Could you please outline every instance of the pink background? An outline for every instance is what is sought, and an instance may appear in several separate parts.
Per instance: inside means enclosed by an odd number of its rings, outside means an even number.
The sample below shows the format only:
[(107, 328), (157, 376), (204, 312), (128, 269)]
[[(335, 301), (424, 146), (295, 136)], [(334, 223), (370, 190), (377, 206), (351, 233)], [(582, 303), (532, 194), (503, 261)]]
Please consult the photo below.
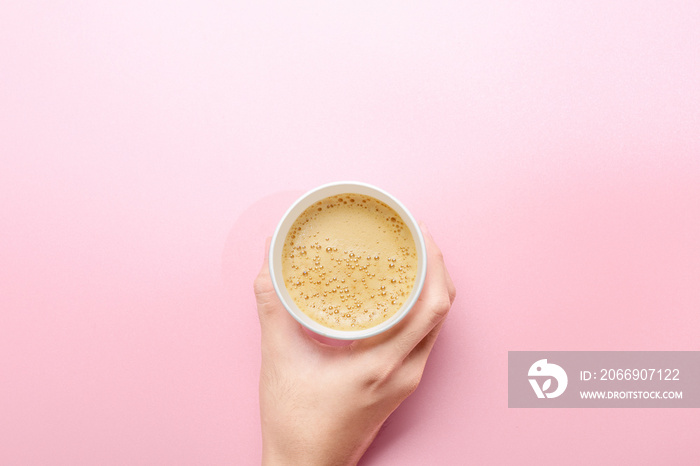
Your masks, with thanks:
[(0, 461), (4, 465), (211, 465), (259, 463), (260, 442), (257, 394), (259, 331), (251, 288), (262, 259), (264, 241), (287, 206), (302, 192), (329, 181), (353, 179), (375, 184), (394, 194), (431, 227), (457, 285), (458, 297), (417, 392), (394, 413), (361, 465), (562, 464), (697, 464), (698, 410), (519, 410), (507, 408), (507, 350), (700, 350), (700, 3), (696, 1), (372, 2), (139, 2), (5, 2), (0, 11)]

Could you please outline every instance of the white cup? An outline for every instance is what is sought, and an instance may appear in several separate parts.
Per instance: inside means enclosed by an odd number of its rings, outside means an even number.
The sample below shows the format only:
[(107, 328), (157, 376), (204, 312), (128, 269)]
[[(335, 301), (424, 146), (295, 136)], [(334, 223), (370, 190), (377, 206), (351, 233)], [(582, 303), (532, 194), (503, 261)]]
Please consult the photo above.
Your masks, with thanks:
[[(371, 337), (387, 330), (402, 320), (415, 304), (422, 290), (425, 281), (427, 258), (425, 243), (420, 228), (411, 214), (395, 197), (376, 187), (360, 182), (335, 182), (320, 186), (306, 193), (289, 208), (282, 218), (275, 231), (269, 251), (269, 268), (275, 290), (281, 301), (292, 317), (309, 330), (326, 337), (342, 340), (356, 340)], [(290, 295), (285, 285), (282, 270), (282, 252), (287, 234), (297, 217), (313, 204), (327, 197), (347, 193), (354, 193), (371, 196), (388, 205), (399, 215), (410, 231), (415, 242), (417, 254), (417, 270), (415, 282), (410, 294), (402, 307), (389, 319), (373, 327), (359, 330), (340, 330), (327, 327), (315, 321), (300, 310)]]

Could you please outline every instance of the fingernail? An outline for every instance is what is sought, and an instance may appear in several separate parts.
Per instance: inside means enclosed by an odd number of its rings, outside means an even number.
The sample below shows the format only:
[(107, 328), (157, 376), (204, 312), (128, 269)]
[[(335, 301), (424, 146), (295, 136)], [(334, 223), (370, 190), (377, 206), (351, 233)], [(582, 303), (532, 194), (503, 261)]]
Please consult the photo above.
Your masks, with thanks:
[(265, 246), (264, 250), (265, 252), (264, 261), (265, 259), (266, 261), (269, 256), (269, 248), (271, 247), (271, 243), (272, 237), (268, 236), (265, 241)]
[(432, 236), (428, 228), (427, 224), (424, 223), (426, 222), (420, 221), (419, 220), (419, 225), (424, 234), (428, 235), (428, 236), (432, 237)]

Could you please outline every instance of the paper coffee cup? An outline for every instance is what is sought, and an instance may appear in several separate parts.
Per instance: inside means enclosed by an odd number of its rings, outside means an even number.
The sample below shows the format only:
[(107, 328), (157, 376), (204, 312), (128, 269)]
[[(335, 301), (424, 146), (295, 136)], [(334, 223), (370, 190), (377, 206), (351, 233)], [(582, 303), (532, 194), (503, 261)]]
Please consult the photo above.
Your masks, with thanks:
[[(414, 305), (420, 295), (425, 281), (427, 258), (425, 243), (420, 228), (413, 217), (400, 201), (385, 191), (371, 185), (359, 182), (334, 182), (316, 188), (306, 193), (289, 208), (282, 218), (275, 231), (269, 251), (269, 268), (274, 288), (281, 301), (292, 317), (309, 330), (326, 337), (343, 340), (354, 340), (366, 338), (382, 333), (395, 325), (404, 318)], [(386, 320), (372, 327), (355, 330), (341, 330), (328, 327), (314, 320), (302, 311), (295, 302), (285, 284), (282, 265), (284, 244), (290, 229), (296, 220), (304, 211), (315, 203), (329, 197), (348, 193), (370, 196), (388, 205), (399, 215), (410, 232), (415, 244), (417, 264), (415, 280), (410, 292), (399, 310)]]

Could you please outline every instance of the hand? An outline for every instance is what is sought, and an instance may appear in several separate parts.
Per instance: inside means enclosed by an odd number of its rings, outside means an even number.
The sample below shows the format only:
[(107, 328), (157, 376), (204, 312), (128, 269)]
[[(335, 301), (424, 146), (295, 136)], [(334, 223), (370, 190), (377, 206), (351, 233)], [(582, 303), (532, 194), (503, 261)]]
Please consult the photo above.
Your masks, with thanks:
[(442, 255), (425, 226), (421, 225), (426, 243), (428, 260), (425, 286), (415, 306), (401, 322), (382, 334), (344, 346), (330, 346), (313, 338), (289, 315), (274, 291), (266, 260), (254, 283), (262, 337), (262, 360), (259, 390), (263, 444), (263, 465), (355, 465), (371, 443), (385, 420), (418, 386), (429, 354), (455, 297), (455, 288), (443, 262)]

